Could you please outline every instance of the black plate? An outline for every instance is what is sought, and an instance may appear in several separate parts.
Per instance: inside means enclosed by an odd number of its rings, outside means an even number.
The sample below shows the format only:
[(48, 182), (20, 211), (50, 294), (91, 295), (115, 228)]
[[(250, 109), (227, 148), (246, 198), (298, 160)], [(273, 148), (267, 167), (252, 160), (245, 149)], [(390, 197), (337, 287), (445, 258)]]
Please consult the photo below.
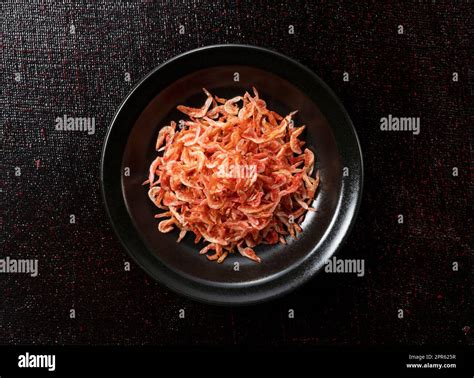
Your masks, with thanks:
[[(266, 49), (240, 45), (221, 45), (202, 48), (185, 53), (157, 67), (134, 88), (121, 105), (108, 130), (102, 155), (101, 176), (104, 201), (115, 232), (130, 255), (148, 274), (175, 291), (202, 301), (219, 304), (246, 304), (258, 302), (279, 296), (297, 287), (312, 277), (336, 251), (347, 235), (354, 221), (362, 193), (363, 172), (362, 157), (358, 139), (351, 121), (343, 106), (329, 87), (310, 70), (288, 57)], [(286, 245), (260, 246), (255, 249), (262, 261), (259, 265), (235, 253), (221, 264), (210, 262), (198, 252), (202, 245), (194, 245), (192, 236), (188, 236), (180, 243), (176, 244), (177, 232), (162, 234), (157, 229), (158, 222), (153, 217), (157, 210), (148, 198), (146, 188), (140, 184), (146, 179), (149, 165), (156, 155), (154, 146), (159, 129), (173, 120), (183, 119), (183, 115), (174, 109), (180, 104), (199, 106), (206, 100), (201, 88), (205, 87), (215, 95), (228, 98), (250, 90), (254, 85), (270, 108), (282, 114), (298, 109), (296, 125), (304, 124), (308, 127), (302, 137), (316, 156), (316, 168), (320, 170), (321, 183), (313, 204), (319, 211), (308, 215), (302, 225), (303, 233), (295, 240)], [(348, 167), (349, 176), (343, 176), (343, 167)], [(124, 175), (125, 168), (130, 168), (130, 176)], [(238, 271), (233, 270), (237, 261), (240, 265)]]

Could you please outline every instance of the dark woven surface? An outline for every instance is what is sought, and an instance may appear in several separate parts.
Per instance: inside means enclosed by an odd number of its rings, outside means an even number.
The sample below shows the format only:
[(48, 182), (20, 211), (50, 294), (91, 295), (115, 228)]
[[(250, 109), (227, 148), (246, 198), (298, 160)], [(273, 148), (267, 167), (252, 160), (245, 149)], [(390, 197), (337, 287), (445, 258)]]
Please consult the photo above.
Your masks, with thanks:
[[(472, 343), (472, 193), (470, 129), (473, 120), (472, 64), (472, 4), (357, 5), (349, 3), (337, 5), (289, 2), (117, 2), (113, 1), (57, 2), (54, 6), (42, 1), (1, 2), (2, 53), (1, 72), (2, 108), (2, 256), (39, 259), (39, 276), (0, 274), (0, 343), (201, 344), (230, 343), (289, 344)], [(157, 65), (189, 49), (216, 43), (244, 43), (271, 48), (297, 59), (320, 75), (341, 98), (354, 122), (362, 144), (366, 174), (364, 197), (358, 220), (339, 257), (366, 259), (366, 277), (322, 274), (296, 292), (274, 302), (252, 307), (232, 309), (203, 305), (178, 296), (147, 277), (135, 264), (125, 273), (123, 263), (129, 259), (113, 235), (102, 205), (99, 189), (99, 159), (106, 128), (123, 97), (140, 78)], [(421, 135), (379, 131), (379, 119), (389, 114), (421, 117)], [(62, 115), (96, 117), (96, 134), (54, 131), (55, 118)], [(342, 82), (343, 71), (350, 72), (350, 82)], [(295, 309), (295, 319), (287, 319), (288, 308)], [(186, 319), (177, 318), (180, 308), (186, 309)], [(397, 224), (397, 214), (404, 214), (404, 225)], [(452, 272), (452, 262), (459, 261), (459, 272)], [(459, 82), (452, 82), (452, 72), (459, 72)], [(452, 167), (459, 167), (459, 177), (452, 177)], [(288, 25), (295, 25), (295, 35), (288, 34)], [(76, 319), (69, 319), (69, 309), (76, 310)], [(397, 317), (398, 308), (405, 311), (404, 320)], [(70, 213), (76, 215), (76, 224), (69, 224)], [(399, 24), (404, 25), (404, 35), (396, 33)], [(131, 82), (124, 81), (125, 71), (131, 74)], [(185, 35), (179, 34), (179, 25), (185, 25)], [(21, 167), (21, 176), (15, 176), (15, 167)]]

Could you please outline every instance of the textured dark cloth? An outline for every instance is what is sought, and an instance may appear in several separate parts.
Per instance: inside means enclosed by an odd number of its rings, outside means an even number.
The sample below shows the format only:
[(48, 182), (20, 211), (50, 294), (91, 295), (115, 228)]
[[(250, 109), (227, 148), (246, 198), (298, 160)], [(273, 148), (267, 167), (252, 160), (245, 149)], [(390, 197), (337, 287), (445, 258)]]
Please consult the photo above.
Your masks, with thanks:
[[(426, 3), (404, 4), (318, 4), (314, 2), (198, 2), (141, 2), (97, 1), (84, 2), (2, 1), (1, 117), (2, 121), (2, 257), (39, 259), (39, 276), (0, 274), (0, 343), (201, 344), (375, 344), (472, 343), (472, 212), (472, 162), (470, 141), (472, 120), (472, 4), (457, 2), (446, 5)], [(243, 43), (271, 48), (302, 62), (325, 80), (343, 101), (356, 126), (363, 150), (366, 175), (363, 200), (357, 223), (338, 257), (366, 259), (366, 274), (362, 279), (351, 274), (321, 274), (298, 291), (267, 304), (234, 309), (204, 305), (176, 295), (148, 277), (138, 266), (131, 262), (131, 272), (124, 271), (124, 262), (130, 260), (113, 234), (104, 210), (99, 189), (100, 154), (107, 126), (121, 101), (139, 79), (160, 63), (190, 49), (216, 43)], [(421, 134), (379, 131), (381, 116), (421, 117)], [(55, 118), (64, 116), (96, 118), (96, 134), (55, 131)], [(186, 319), (179, 319), (178, 310), (186, 309)], [(288, 309), (295, 309), (295, 319), (288, 319)], [(453, 261), (459, 262), (459, 272), (452, 271)], [(343, 82), (343, 72), (350, 74), (350, 82)], [(399, 308), (404, 310), (404, 319), (397, 318)], [(76, 310), (76, 319), (70, 319), (70, 309)], [(404, 224), (397, 223), (399, 213), (404, 216)], [(452, 175), (453, 166), (459, 169), (458, 177)], [(75, 214), (76, 224), (70, 224), (70, 215)], [(459, 74), (459, 81), (453, 81), (453, 71)], [(289, 34), (289, 26), (294, 25), (294, 34)]]

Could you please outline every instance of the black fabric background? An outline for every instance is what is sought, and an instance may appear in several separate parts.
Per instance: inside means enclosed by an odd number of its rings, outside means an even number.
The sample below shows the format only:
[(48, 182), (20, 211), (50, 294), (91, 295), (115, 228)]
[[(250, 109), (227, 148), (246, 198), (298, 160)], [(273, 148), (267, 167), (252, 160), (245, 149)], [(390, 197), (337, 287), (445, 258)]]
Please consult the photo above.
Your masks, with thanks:
[[(0, 344), (161, 344), (188, 345), (253, 343), (258, 345), (399, 344), (473, 344), (472, 264), (472, 128), (473, 118), (472, 21), (473, 5), (466, 2), (393, 4), (237, 1), (205, 2), (195, 1), (177, 2), (61, 1), (5, 1), (1, 3), (2, 183), (1, 227), (2, 257), (39, 259), (39, 276), (0, 274)], [(124, 262), (130, 260), (113, 235), (100, 199), (99, 166), (103, 138), (114, 111), (135, 83), (155, 66), (189, 49), (216, 43), (245, 43), (274, 49), (307, 65), (333, 88), (345, 105), (354, 122), (362, 144), (366, 176), (363, 201), (355, 228), (337, 257), (366, 259), (366, 274), (363, 278), (342, 274), (321, 274), (295, 293), (267, 304), (234, 309), (204, 305), (178, 296), (146, 276), (135, 264), (125, 273)], [(405, 117), (421, 116), (421, 135), (379, 131), (380, 118), (389, 114)], [(55, 117), (66, 115), (96, 117), (96, 134), (54, 131)], [(180, 308), (186, 309), (186, 319), (177, 318)], [(342, 80), (344, 70), (351, 74), (349, 83)], [(404, 214), (404, 225), (397, 224), (397, 214)], [(452, 272), (452, 262), (459, 261), (459, 272)], [(405, 319), (397, 318), (397, 309), (404, 309)], [(452, 177), (452, 167), (459, 167), (459, 177)], [(295, 309), (295, 319), (286, 317), (289, 309)], [(288, 34), (288, 25), (295, 25), (295, 35)], [(70, 213), (76, 215), (76, 224), (69, 224)], [(452, 82), (453, 72), (459, 72), (459, 82)], [(398, 25), (404, 25), (404, 35), (397, 34)], [(68, 317), (71, 308), (76, 310), (76, 319)], [(124, 81), (125, 71), (131, 74), (131, 82)], [(185, 25), (185, 35), (179, 34), (179, 25)], [(15, 167), (21, 167), (21, 176), (15, 176)]]

